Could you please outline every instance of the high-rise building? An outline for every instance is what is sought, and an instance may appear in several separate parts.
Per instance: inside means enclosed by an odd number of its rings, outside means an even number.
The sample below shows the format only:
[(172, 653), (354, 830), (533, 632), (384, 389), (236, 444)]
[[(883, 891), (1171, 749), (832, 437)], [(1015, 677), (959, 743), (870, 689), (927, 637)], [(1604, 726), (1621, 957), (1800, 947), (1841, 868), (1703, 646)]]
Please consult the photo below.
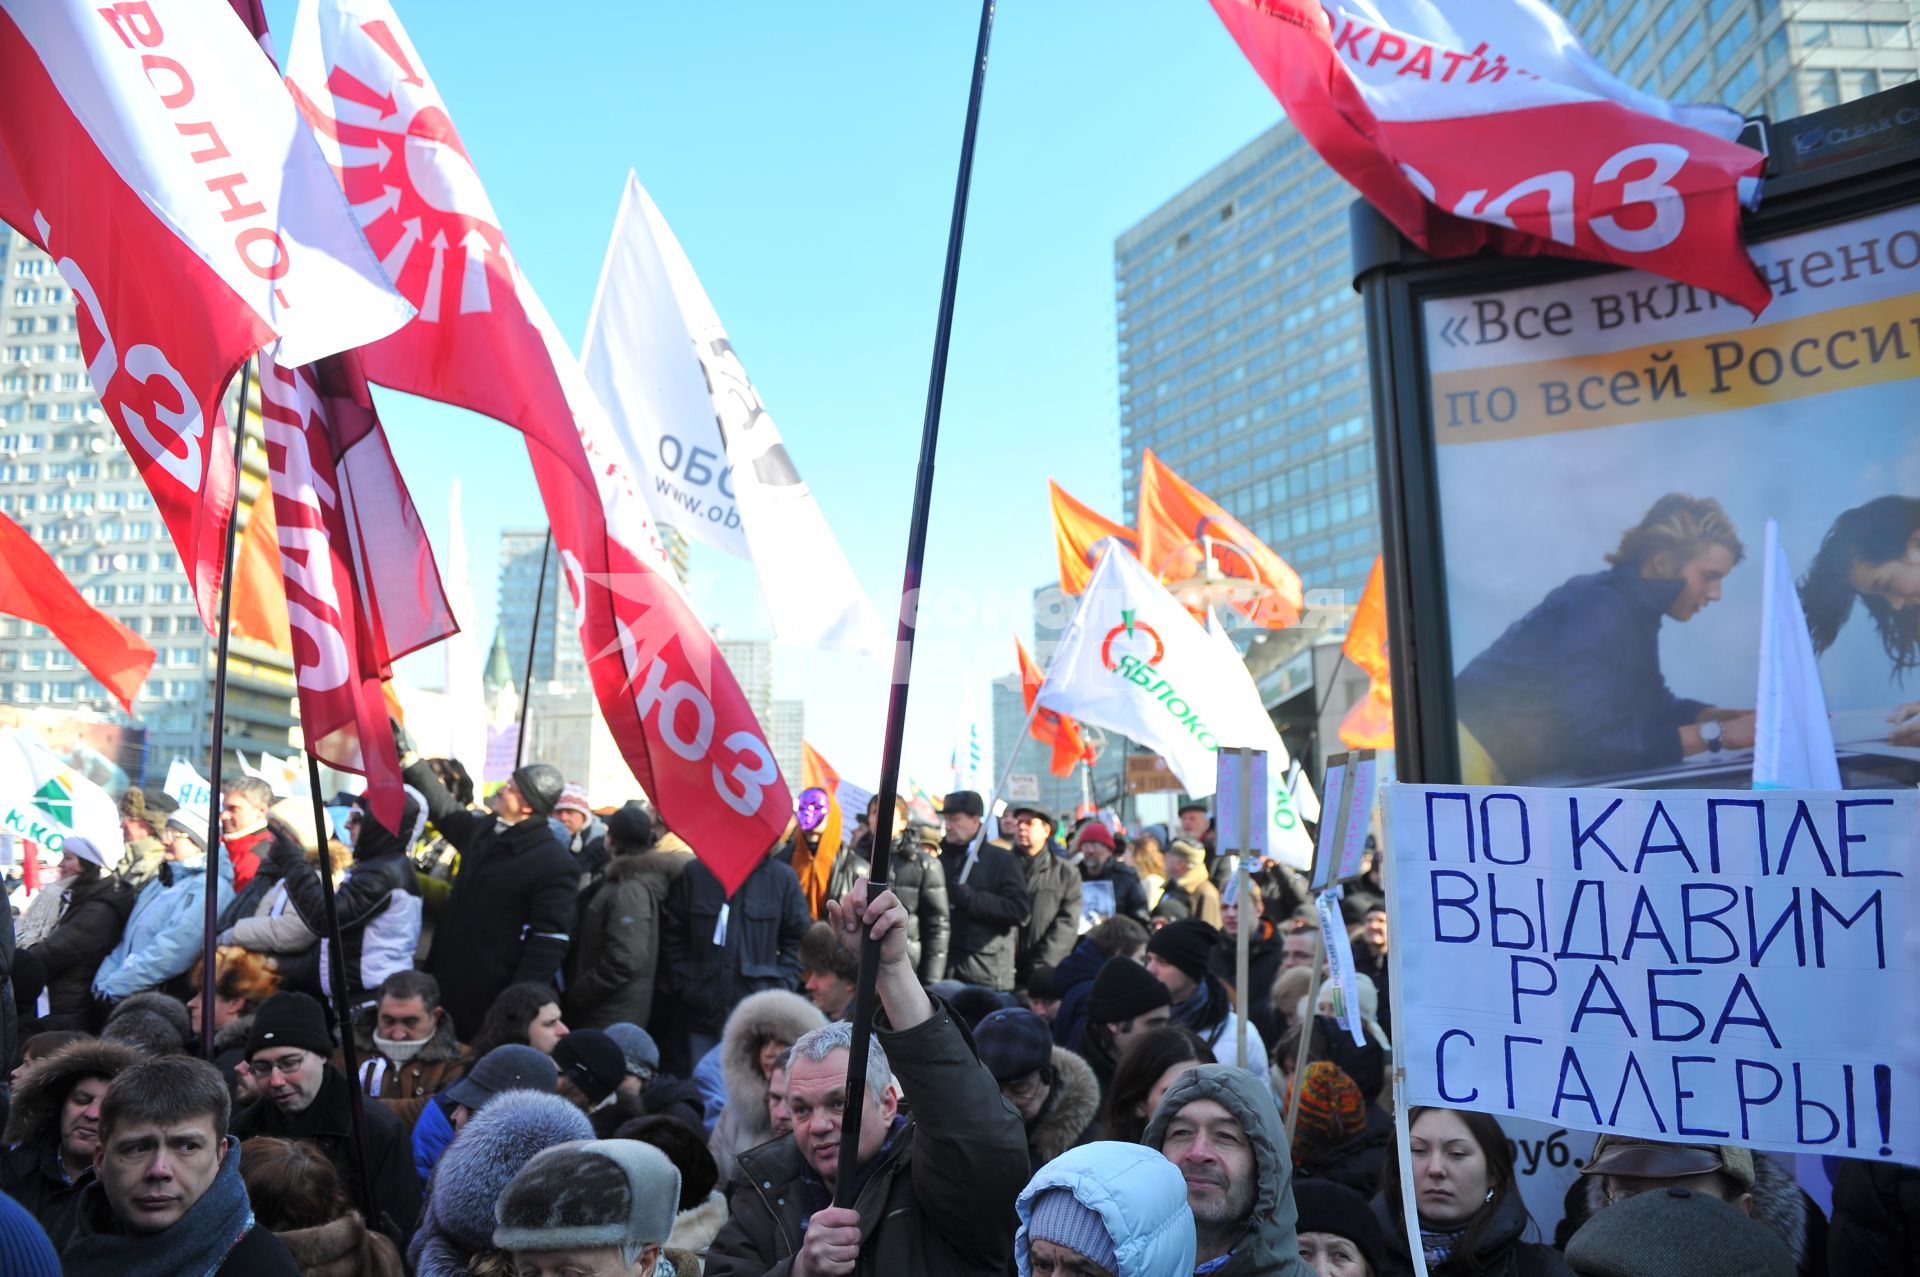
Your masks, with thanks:
[[(1284, 121), (1257, 137), (1121, 235), (1115, 245), (1122, 489), (1128, 522), (1136, 513), (1140, 456), (1148, 447), (1237, 516), (1299, 571), (1308, 589), (1339, 590), (1355, 602), (1379, 545), (1370, 423), (1370, 392), (1359, 297), (1352, 291), (1346, 210), (1355, 194)], [(1717, 100), (1746, 112), (1788, 118), (1913, 80), (1920, 71), (1920, 0), (1704, 0), (1574, 0), (1564, 10), (1590, 51), (1630, 83), (1674, 100)]]
[(773, 707), (772, 646), (768, 640), (748, 640), (718, 639), (715, 645), (730, 668), (743, 695), (756, 718), (766, 727)]
[[(772, 699), (768, 717), (763, 720), (768, 745), (788, 782), (789, 787), (797, 799), (802, 773), (802, 746), (805, 730), (805, 701), (800, 699)], [(851, 829), (851, 819), (856, 813), (846, 813), (847, 827)]]
[[(498, 590), (497, 623), (504, 638), (508, 660), (516, 683), (525, 679), (529, 643), (536, 641), (532, 677), (533, 687), (565, 694), (592, 689), (569, 593), (560, 573), (558, 555), (552, 552), (546, 530), (510, 529), (502, 531)], [(537, 626), (533, 618), (537, 598), (541, 614)], [(541, 583), (544, 556), (545, 580)]]
[[(141, 727), (146, 731), (148, 784), (156, 784), (172, 755), (185, 756), (206, 772), (211, 726), (215, 641), (201, 623), (174, 547), (144, 485), (91, 390), (79, 340), (72, 293), (47, 255), (18, 234), (0, 227), (0, 513), (17, 521), (53, 558), (84, 597), (146, 639), (156, 649), (157, 660), (130, 717), (43, 627), (0, 617), (0, 704), (53, 710)], [(226, 711), (228, 749), (287, 751), (295, 719), (291, 657), (249, 640), (231, 643)], [(257, 417), (253, 418), (243, 462), (235, 519), (243, 527), (267, 476)]]

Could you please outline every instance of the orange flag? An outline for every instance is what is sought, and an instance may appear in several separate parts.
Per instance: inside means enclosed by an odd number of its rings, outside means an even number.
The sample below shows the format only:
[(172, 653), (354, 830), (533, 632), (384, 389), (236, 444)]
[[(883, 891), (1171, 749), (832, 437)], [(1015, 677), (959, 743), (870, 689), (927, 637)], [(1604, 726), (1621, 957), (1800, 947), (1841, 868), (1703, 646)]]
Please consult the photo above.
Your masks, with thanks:
[(1070, 595), (1079, 595), (1084, 591), (1099, 557), (1099, 543), (1109, 538), (1116, 539), (1131, 551), (1138, 552), (1139, 540), (1134, 531), (1111, 521), (1070, 496), (1055, 481), (1049, 480), (1055, 536), (1063, 591)]
[(832, 796), (836, 793), (840, 780), (838, 773), (810, 743), (802, 741), (802, 775), (801, 788), (820, 788)]
[(1139, 556), (1144, 566), (1164, 583), (1195, 576), (1201, 568), (1201, 536), (1211, 538), (1213, 564), (1222, 575), (1258, 580), (1272, 589), (1254, 604), (1234, 604), (1235, 610), (1266, 629), (1284, 629), (1298, 620), (1304, 597), (1299, 574), (1220, 505), (1178, 476), (1149, 449), (1144, 452), (1139, 507)]
[(231, 620), (233, 631), (282, 652), (292, 653), (292, 639), (271, 490), (263, 487), (255, 500), (236, 555), (232, 588), (234, 592)]
[(1340, 740), (1350, 748), (1392, 749), (1394, 745), (1383, 560), (1377, 556), (1342, 648), (1345, 656), (1369, 675), (1370, 685), (1367, 695), (1350, 709), (1339, 730)]
[[(1093, 762), (1092, 752), (1085, 741), (1078, 722), (1051, 709), (1041, 708), (1033, 717), (1030, 733), (1035, 740), (1052, 746), (1053, 753), (1049, 766), (1051, 774), (1063, 778), (1071, 775), (1074, 767), (1082, 761)], [(1016, 635), (1016, 649), (1021, 678), (1024, 707), (1031, 713), (1044, 675)]]

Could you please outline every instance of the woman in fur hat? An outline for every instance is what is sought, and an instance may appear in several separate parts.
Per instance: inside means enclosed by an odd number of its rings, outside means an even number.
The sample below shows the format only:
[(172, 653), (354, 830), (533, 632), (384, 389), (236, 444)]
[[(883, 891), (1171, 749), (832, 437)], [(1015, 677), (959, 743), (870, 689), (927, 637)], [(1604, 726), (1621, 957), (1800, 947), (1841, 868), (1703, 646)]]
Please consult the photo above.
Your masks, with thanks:
[(767, 1141), (774, 1136), (768, 1106), (768, 1082), (775, 1062), (801, 1035), (826, 1023), (824, 1015), (803, 997), (783, 991), (767, 990), (743, 998), (728, 1018), (722, 1037), (721, 1062), (727, 1093), (727, 1103), (716, 1125), (709, 1144), (723, 1184), (730, 1181), (737, 1154)]

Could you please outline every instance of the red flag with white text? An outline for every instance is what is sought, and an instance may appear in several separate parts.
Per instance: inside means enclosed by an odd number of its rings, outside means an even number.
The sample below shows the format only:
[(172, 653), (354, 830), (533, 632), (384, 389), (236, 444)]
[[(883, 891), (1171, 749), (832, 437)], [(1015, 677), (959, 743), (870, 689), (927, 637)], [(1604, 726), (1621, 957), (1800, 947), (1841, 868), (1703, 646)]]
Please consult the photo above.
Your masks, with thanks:
[(1756, 204), (1763, 154), (1735, 143), (1742, 118), (1720, 107), (1671, 104), (1619, 81), (1589, 55), (1560, 16), (1539, 0), (1210, 0), (1235, 41), (1315, 150), (1409, 239), (1436, 256), (1470, 255), (1486, 247), (1507, 255), (1552, 254), (1621, 264), (1710, 290), (1758, 314), (1771, 294), (1746, 255), (1740, 223), (1742, 209)]
[(426, 68), (386, 0), (322, 0), (301, 7), (288, 60), (288, 80), (321, 137), (370, 240), (419, 314), (407, 329), (363, 352), (373, 382), (465, 406), (521, 429), (549, 518), (599, 705), (628, 764), (665, 819), (732, 891), (780, 837), (791, 815), (791, 798), (762, 730), (716, 646), (685, 600), (608, 421), (543, 306), (514, 263), (488, 199)]
[(91, 4), (75, 0), (0, 0), (0, 218), (52, 255), (77, 304), (79, 341), (94, 390), (147, 485), (181, 558), (203, 621), (211, 630), (236, 482), (221, 398), (231, 378), (253, 349), (272, 342), (285, 357), (307, 360), (382, 337), (405, 322), (411, 310), (391, 288), (346, 208), (326, 163), (253, 38), (224, 5)]
[(338, 769), (365, 775), (373, 814), (390, 830), (399, 828), (403, 784), (382, 688), (382, 674), (390, 662), (381, 645), (377, 620), (367, 614), (354, 552), (356, 537), (342, 473), (335, 404), (352, 396), (354, 386), (322, 385), (321, 371), (352, 366), (339, 359), (292, 369), (280, 368), (263, 354), (259, 365), (263, 420), (273, 492), (272, 514), (276, 525), (306, 748), (316, 758)]

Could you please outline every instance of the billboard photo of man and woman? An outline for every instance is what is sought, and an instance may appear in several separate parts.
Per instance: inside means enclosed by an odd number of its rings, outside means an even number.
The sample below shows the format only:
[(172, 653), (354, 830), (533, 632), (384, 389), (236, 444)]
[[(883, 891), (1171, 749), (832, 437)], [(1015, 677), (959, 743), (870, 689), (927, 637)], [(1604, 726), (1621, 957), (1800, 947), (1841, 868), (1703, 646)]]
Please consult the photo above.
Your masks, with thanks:
[[(1750, 774), (1761, 627), (1763, 527), (1776, 519), (1806, 618), (1849, 787), (1920, 783), (1920, 321), (1920, 211), (1909, 208), (1755, 245), (1754, 258), (1775, 282), (1775, 302), (1757, 318), (1680, 286), (1628, 272), (1425, 303), (1462, 782), (1470, 783), (1747, 785)], [(1440, 335), (1497, 333), (1501, 340), (1454, 344)], [(1529, 313), (1557, 321), (1529, 327), (1513, 318)]]

